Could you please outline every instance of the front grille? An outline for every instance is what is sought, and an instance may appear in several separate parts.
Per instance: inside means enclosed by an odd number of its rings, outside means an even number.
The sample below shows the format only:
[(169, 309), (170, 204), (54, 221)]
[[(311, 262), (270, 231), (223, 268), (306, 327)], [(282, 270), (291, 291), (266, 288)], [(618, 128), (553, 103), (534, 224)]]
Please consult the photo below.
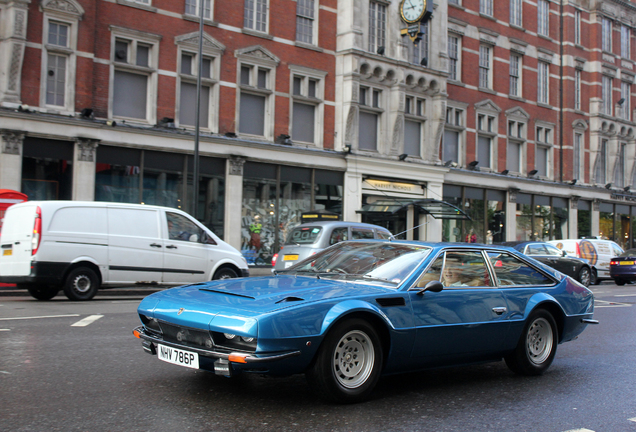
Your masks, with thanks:
[(210, 334), (208, 331), (179, 326), (162, 321), (158, 321), (163, 334), (163, 338), (166, 342), (170, 342), (194, 347), (207, 349), (211, 349), (213, 346), (213, 342)]

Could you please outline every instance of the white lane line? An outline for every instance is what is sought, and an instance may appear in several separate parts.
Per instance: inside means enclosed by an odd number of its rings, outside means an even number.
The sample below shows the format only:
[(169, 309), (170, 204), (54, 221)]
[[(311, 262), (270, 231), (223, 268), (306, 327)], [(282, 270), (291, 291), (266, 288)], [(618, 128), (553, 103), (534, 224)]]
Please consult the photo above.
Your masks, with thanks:
[(595, 431), (584, 428), (580, 428), (578, 429), (574, 429), (566, 431), (563, 432), (593, 432)]
[(624, 294), (620, 295), (615, 295), (615, 297), (629, 297), (636, 296), (636, 294)]
[(33, 319), (54, 318), (69, 317), (76, 317), (80, 315), (78, 314), (70, 314), (66, 315), (59, 315), (43, 316), (23, 317), (2, 318), (0, 318), (0, 322), (1, 321), (20, 320)]
[(103, 317), (103, 315), (91, 315), (71, 325), (71, 326), (80, 327), (84, 327), (89, 325), (99, 319)]
[(0, 331), (10, 331), (10, 329), (0, 329)]
[(10, 372), (4, 371), (0, 371), (0, 373), (7, 374), (12, 374)]
[(636, 422), (636, 417), (628, 419), (629, 421)]

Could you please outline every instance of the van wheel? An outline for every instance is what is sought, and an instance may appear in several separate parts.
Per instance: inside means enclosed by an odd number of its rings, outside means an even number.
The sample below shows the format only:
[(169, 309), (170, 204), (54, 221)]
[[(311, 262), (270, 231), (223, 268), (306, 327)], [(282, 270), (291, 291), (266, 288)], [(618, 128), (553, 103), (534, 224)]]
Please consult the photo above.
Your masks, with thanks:
[(92, 269), (85, 267), (79, 267), (70, 272), (66, 280), (64, 287), (64, 293), (70, 300), (81, 301), (91, 300), (96, 294), (99, 288), (99, 280), (96, 274)]
[(225, 267), (220, 269), (214, 274), (213, 278), (214, 280), (223, 279), (236, 278), (239, 276), (238, 275), (233, 269), (228, 267)]
[(590, 285), (598, 285), (602, 282), (598, 279), (597, 271), (594, 269), (592, 269), (590, 281)]
[[(37, 284), (35, 285), (27, 285), (26, 287), (30, 295), (37, 300), (41, 300), (45, 301), (49, 300), (53, 298), (57, 295), (59, 291), (59, 287)], [(23, 288), (22, 284), (18, 284), (17, 288)]]

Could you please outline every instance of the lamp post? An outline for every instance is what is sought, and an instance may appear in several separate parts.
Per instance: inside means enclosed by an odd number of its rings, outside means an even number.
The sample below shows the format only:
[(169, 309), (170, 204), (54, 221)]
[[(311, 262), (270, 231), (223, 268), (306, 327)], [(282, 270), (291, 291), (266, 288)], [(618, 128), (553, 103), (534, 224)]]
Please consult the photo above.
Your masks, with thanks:
[(199, 147), (200, 125), (200, 103), (201, 81), (202, 59), (203, 35), (204, 13), (206, 0), (199, 0), (199, 16), (200, 20), (199, 27), (198, 63), (197, 82), (197, 92), (195, 116), (195, 131), (194, 154), (193, 181), (193, 216), (197, 218), (198, 209), (199, 177)]

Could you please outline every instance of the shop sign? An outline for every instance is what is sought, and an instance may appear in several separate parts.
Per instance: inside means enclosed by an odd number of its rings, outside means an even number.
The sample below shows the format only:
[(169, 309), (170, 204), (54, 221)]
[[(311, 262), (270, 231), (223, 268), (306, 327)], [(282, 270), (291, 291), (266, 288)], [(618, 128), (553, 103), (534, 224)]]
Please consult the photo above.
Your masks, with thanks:
[(424, 193), (422, 186), (414, 184), (407, 183), (393, 182), (377, 180), (368, 179), (363, 182), (363, 189), (380, 191), (387, 192), (394, 192), (410, 194), (422, 196)]
[(614, 200), (629, 201), (636, 202), (636, 195), (630, 195), (620, 194), (614, 193), (616, 194), (611, 194), (611, 196), (610, 198)]

